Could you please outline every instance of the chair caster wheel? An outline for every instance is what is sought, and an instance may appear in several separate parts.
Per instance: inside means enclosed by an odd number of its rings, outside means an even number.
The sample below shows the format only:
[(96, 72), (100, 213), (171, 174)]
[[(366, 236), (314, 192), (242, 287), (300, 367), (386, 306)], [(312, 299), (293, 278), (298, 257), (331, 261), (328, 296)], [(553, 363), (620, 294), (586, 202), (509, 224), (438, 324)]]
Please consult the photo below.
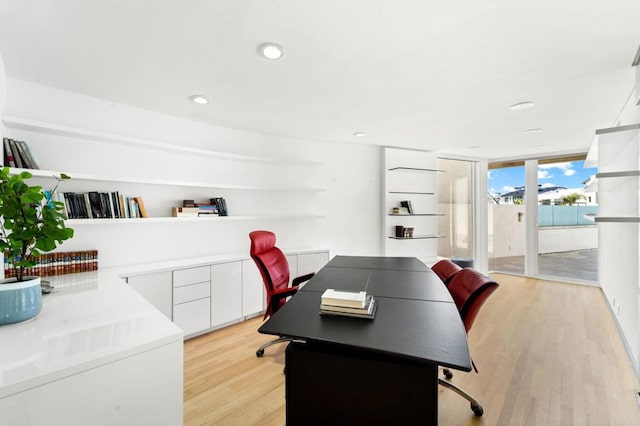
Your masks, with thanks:
[(264, 353), (264, 350), (262, 349), (260, 349), (256, 351), (256, 355), (258, 358), (263, 357)]
[(443, 372), (444, 375), (447, 380), (451, 380), (453, 376), (453, 374), (450, 370), (446, 369), (444, 369)]
[(471, 404), (471, 409), (473, 412), (475, 416), (480, 417), (483, 415), (484, 411), (482, 406), (480, 405), (475, 405)]

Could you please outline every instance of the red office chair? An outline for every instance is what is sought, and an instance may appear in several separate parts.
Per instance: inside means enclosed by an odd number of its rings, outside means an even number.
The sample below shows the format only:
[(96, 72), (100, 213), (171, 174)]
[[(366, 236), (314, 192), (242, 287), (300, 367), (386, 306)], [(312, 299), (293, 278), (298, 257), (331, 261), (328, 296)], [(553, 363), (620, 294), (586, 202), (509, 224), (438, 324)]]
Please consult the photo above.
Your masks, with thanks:
[(434, 264), (431, 268), (438, 276), (442, 280), (445, 285), (448, 285), (450, 280), (459, 272), (463, 269), (462, 268), (448, 259), (443, 259)]
[[(270, 317), (286, 302), (287, 298), (294, 295), (298, 289), (298, 285), (307, 281), (313, 277), (314, 273), (309, 274), (295, 278), (289, 287), (290, 272), (287, 259), (280, 249), (275, 246), (276, 237), (274, 233), (269, 231), (260, 230), (249, 233), (251, 242), (250, 255), (255, 262), (263, 279), (266, 290), (267, 306), (263, 320)], [(256, 353), (257, 357), (262, 357), (264, 353), (264, 349), (269, 346), (274, 344), (292, 340), (291, 338), (285, 337), (281, 337), (277, 339), (260, 346)]]
[[(498, 288), (498, 284), (490, 278), (470, 268), (464, 268), (456, 274), (455, 274), (449, 283), (448, 289), (458, 309), (466, 330), (467, 334), (471, 328), (476, 317), (481, 307), (489, 296)], [(483, 416), (483, 408), (475, 398), (463, 390), (447, 380), (439, 378), (439, 384), (459, 394), (469, 401), (471, 405), (471, 409), (477, 417)], [(454, 375), (447, 369), (443, 370), (446, 379), (451, 379)], [(475, 371), (478, 372), (473, 359), (472, 364)]]

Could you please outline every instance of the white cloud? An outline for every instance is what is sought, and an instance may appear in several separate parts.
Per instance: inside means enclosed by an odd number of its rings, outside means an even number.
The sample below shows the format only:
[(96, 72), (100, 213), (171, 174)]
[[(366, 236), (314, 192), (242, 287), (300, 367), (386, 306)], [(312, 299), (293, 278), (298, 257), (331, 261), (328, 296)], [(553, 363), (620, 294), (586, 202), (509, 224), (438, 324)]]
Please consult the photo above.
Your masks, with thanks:
[(548, 170), (538, 170), (538, 179), (549, 179), (553, 177), (553, 173), (552, 175)]
[(492, 170), (488, 170), (487, 177), (489, 181), (490, 179), (494, 178), (494, 174), (493, 176)]
[(542, 164), (538, 165), (539, 170), (540, 169), (551, 169), (556, 168), (564, 171), (572, 168), (572, 162), (559, 162), (561, 163)]
[(564, 173), (565, 176), (572, 176), (576, 174), (577, 172), (573, 169), (567, 169)]
[(506, 193), (507, 192), (511, 192), (515, 190), (515, 187), (511, 186), (505, 186), (501, 189)]
[(542, 188), (547, 188), (556, 186), (555, 184), (548, 182), (541, 185)]

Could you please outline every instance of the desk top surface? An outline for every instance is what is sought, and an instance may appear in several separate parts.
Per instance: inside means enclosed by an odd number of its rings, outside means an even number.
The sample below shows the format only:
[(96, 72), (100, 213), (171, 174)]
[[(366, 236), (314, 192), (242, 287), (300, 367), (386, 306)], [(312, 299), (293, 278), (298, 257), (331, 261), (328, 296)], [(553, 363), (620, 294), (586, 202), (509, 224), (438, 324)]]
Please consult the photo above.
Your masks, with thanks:
[(398, 270), (349, 268), (325, 266), (306, 284), (299, 291), (306, 291), (323, 292), (327, 289), (359, 291), (364, 291), (378, 298), (382, 297), (453, 302), (452, 297), (437, 275), (430, 270), (424, 271), (410, 271)]
[(427, 272), (431, 270), (421, 261), (414, 257), (383, 257), (361, 256), (335, 256), (325, 267), (360, 268), (365, 269), (388, 270), (414, 271), (423, 272)]
[[(471, 371), (471, 365), (466, 333), (455, 304), (444, 285), (431, 270), (416, 258), (386, 258), (337, 256), (320, 271), (295, 295), (266, 322), (258, 329), (261, 333), (292, 337), (324, 343), (337, 344), (467, 371)], [(378, 305), (374, 320), (319, 314), (321, 294), (327, 288), (357, 290), (368, 285), (367, 292), (376, 298)]]

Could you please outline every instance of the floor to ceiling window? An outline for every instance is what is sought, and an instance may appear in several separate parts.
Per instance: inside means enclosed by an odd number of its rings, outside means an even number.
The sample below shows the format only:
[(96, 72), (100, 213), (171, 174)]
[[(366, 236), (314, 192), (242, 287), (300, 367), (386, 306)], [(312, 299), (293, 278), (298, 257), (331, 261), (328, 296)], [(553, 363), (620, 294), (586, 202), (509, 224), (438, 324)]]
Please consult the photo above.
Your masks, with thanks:
[[(593, 184), (596, 170), (584, 167), (584, 155), (562, 158), (529, 160), (525, 163), (493, 164), (489, 166), (488, 184), (489, 220), (489, 269), (495, 271), (545, 277), (554, 277), (578, 281), (597, 282), (597, 227), (593, 219), (597, 212), (597, 190)], [(530, 205), (526, 205), (525, 200), (529, 200)]]
[(538, 273), (542, 276), (549, 276), (591, 281), (597, 281), (597, 264), (598, 231), (594, 219), (598, 209), (597, 200), (597, 193), (593, 185), (597, 169), (585, 168), (583, 159), (570, 160), (552, 160), (538, 161)]

